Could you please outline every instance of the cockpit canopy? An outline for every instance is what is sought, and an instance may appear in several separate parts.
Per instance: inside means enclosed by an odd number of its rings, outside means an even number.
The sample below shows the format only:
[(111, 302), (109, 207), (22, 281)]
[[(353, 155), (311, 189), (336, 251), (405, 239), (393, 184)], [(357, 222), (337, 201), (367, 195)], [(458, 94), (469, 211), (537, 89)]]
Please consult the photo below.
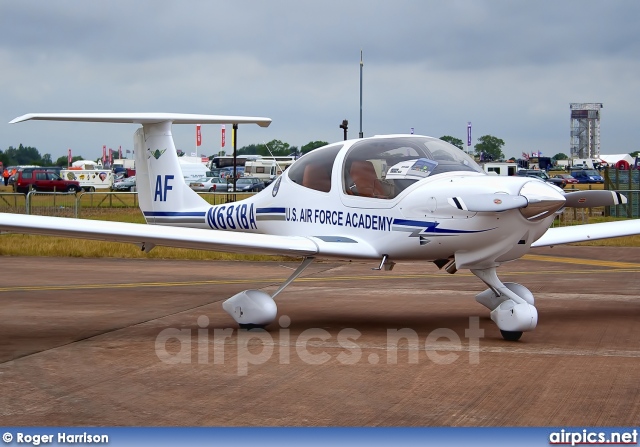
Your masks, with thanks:
[[(407, 136), (405, 137), (388, 137), (367, 139), (355, 143), (347, 153), (342, 166), (341, 175), (343, 192), (349, 195), (391, 200), (412, 184), (426, 177), (454, 171), (483, 172), (474, 160), (457, 147), (438, 139), (420, 136)], [(300, 185), (323, 192), (329, 192), (331, 188), (331, 176), (335, 159), (343, 145), (339, 144), (318, 149), (307, 154), (295, 163), (288, 171), (289, 178)]]

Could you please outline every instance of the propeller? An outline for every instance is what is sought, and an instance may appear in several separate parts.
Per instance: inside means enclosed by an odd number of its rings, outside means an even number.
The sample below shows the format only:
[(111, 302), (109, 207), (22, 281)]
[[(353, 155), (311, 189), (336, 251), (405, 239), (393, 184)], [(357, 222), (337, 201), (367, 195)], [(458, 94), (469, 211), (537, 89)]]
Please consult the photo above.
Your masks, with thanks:
[(565, 193), (565, 207), (584, 208), (607, 206), (612, 206), (627, 203), (627, 198), (618, 192), (607, 190), (585, 190), (575, 192)]

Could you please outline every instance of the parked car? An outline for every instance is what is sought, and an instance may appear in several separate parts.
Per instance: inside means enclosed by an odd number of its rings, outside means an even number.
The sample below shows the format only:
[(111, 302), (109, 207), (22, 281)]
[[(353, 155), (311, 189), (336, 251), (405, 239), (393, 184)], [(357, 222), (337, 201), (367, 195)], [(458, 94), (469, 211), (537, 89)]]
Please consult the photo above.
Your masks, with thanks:
[[(232, 178), (233, 176), (233, 168), (231, 167), (224, 167), (226, 168), (221, 168), (219, 171), (219, 176), (222, 178)], [(236, 169), (236, 176), (239, 177), (243, 176), (245, 170), (245, 166), (237, 166)]]
[(111, 191), (131, 191), (136, 185), (136, 176), (122, 178), (114, 182), (111, 187)]
[(553, 178), (560, 178), (565, 180), (566, 184), (577, 184), (579, 183), (578, 180), (571, 175), (569, 174), (557, 174), (559, 175), (554, 175)]
[(76, 193), (82, 189), (78, 181), (68, 180), (63, 179), (56, 173), (47, 169), (27, 168), (22, 168), (15, 175), (15, 180), (13, 186), (15, 192), (27, 194), (30, 190), (50, 192), (72, 192)]
[(219, 177), (202, 177), (195, 181), (190, 182), (189, 185), (191, 189), (197, 192), (227, 192), (228, 188), (228, 184), (226, 180)]
[[(235, 192), (255, 192), (262, 191), (265, 187), (264, 182), (257, 178), (251, 177), (243, 177), (236, 180)], [(231, 182), (229, 185), (229, 191), (233, 191), (233, 185)]]
[(553, 184), (561, 188), (565, 188), (567, 183), (564, 179), (560, 178), (553, 178), (548, 175), (545, 170), (530, 170), (522, 169), (524, 170), (519, 170), (517, 174), (520, 176), (525, 176), (540, 179), (548, 183)]
[(603, 177), (596, 170), (592, 169), (585, 169), (579, 170), (571, 171), (571, 175), (580, 183), (603, 183), (604, 181)]

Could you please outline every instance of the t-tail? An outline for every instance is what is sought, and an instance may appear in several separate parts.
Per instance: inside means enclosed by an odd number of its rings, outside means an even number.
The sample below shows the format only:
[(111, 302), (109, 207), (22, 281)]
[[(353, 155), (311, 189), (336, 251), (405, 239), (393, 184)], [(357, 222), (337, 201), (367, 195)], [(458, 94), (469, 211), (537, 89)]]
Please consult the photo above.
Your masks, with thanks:
[(117, 123), (135, 123), (143, 125), (134, 133), (134, 144), (136, 175), (136, 187), (138, 191), (139, 204), (148, 224), (168, 224), (176, 226), (193, 226), (204, 221), (204, 216), (210, 205), (189, 187), (184, 181), (171, 132), (172, 124), (257, 124), (262, 127), (268, 127), (272, 119), (261, 117), (150, 113), (95, 113), (73, 114), (28, 114), (14, 119), (11, 123), (34, 120), (73, 121)]

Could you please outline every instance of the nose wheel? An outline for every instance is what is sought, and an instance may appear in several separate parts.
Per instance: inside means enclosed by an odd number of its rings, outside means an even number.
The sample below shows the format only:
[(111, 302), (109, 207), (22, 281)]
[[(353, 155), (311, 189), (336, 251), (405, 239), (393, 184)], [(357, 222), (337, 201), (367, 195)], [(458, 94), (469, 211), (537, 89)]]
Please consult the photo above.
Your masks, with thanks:
[(504, 339), (508, 341), (518, 341), (524, 332), (531, 331), (536, 327), (538, 316), (537, 310), (534, 305), (534, 297), (526, 287), (516, 283), (502, 283), (497, 276), (495, 267), (486, 269), (472, 269), (471, 271), (490, 287), (476, 296), (476, 300), (489, 309), (491, 318), (497, 325)]
[(500, 332), (503, 338), (507, 341), (518, 341), (524, 333), (521, 331), (506, 331), (501, 329)]

